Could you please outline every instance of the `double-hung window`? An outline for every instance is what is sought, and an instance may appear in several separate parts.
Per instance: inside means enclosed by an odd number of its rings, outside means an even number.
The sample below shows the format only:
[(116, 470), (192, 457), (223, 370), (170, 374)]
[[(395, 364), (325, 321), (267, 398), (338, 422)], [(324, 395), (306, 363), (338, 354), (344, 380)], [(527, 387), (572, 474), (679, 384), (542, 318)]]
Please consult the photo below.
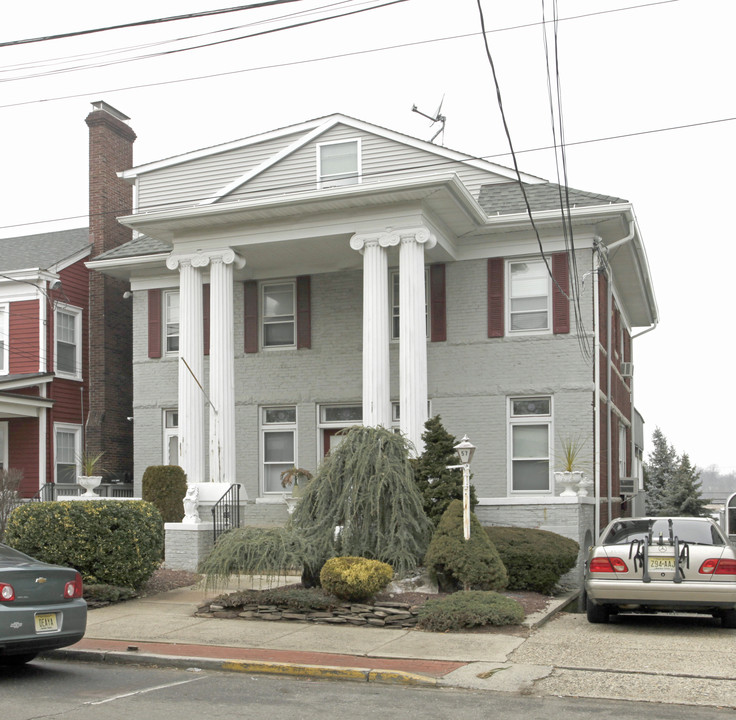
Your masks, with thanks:
[(178, 439), (179, 434), (178, 425), (178, 410), (165, 410), (163, 420), (163, 462), (167, 465), (179, 465), (178, 450)]
[(509, 435), (511, 474), (511, 492), (542, 493), (550, 493), (550, 446), (552, 415), (552, 398), (548, 396), (540, 397), (517, 397), (509, 399)]
[(264, 493), (283, 493), (284, 489), (281, 483), (281, 472), (297, 465), (296, 456), (297, 415), (295, 406), (282, 406), (278, 407), (261, 407), (261, 448), (263, 487)]
[(9, 303), (0, 303), (0, 375), (8, 374), (9, 370)]
[(318, 144), (317, 149), (319, 186), (322, 188), (358, 184), (360, 176), (360, 141), (356, 140)]
[(77, 425), (57, 423), (54, 428), (55, 434), (55, 482), (61, 484), (73, 484), (77, 482), (78, 470), (78, 459), (81, 455), (81, 426)]
[(179, 350), (179, 314), (180, 296), (178, 291), (171, 290), (163, 292), (164, 328), (164, 342), (166, 353), (177, 353)]
[(508, 266), (508, 304), (507, 327), (509, 333), (535, 333), (550, 331), (550, 312), (551, 280), (545, 264), (543, 260), (526, 260), (524, 261), (509, 261)]
[(294, 347), (296, 342), (296, 286), (294, 281), (264, 284), (261, 286), (262, 298), (262, 341), (263, 347)]
[(82, 380), (82, 310), (66, 305), (58, 305), (55, 314), (55, 346), (54, 361), (56, 374), (68, 378)]
[[(400, 336), (400, 271), (392, 271), (390, 277), (390, 288), (391, 296), (390, 300), (391, 310), (391, 340), (398, 340)], [(429, 327), (430, 323), (429, 318), (429, 272), (425, 268), (425, 281), (424, 285), (425, 291), (424, 305), (425, 311), (425, 334), (429, 338)]]

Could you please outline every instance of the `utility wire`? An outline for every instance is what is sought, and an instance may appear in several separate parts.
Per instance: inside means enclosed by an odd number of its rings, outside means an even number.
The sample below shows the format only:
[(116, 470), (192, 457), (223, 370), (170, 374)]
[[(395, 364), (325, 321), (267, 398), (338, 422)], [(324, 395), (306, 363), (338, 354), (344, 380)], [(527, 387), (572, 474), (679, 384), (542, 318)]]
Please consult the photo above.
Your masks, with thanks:
[(49, 41), (122, 29), (157, 24), (236, 12), (302, 1), (303, 0), (266, 0), (262, 2), (222, 9), (205, 11), (175, 16), (166, 17), (96, 28), (60, 34), (10, 41), (0, 42), (0, 48)]

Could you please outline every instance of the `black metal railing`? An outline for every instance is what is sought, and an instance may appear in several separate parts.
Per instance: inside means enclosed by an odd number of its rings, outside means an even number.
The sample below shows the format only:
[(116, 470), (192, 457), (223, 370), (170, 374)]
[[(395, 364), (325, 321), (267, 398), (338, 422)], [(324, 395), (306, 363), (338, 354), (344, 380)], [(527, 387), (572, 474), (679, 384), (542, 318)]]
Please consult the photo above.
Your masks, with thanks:
[(217, 542), (218, 537), (229, 530), (235, 528), (240, 527), (240, 506), (239, 497), (240, 485), (234, 483), (215, 504), (212, 508), (212, 513), (214, 533), (214, 542)]

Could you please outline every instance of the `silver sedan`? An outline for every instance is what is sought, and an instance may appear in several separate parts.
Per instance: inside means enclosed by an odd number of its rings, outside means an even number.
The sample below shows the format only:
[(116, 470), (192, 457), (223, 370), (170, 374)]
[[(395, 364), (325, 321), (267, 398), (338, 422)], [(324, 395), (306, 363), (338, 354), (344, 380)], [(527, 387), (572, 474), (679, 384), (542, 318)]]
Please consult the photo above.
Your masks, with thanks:
[(39, 652), (71, 645), (82, 638), (86, 630), (87, 606), (82, 596), (83, 590), (81, 574), (73, 569), (43, 563), (0, 543), (0, 665), (23, 664), (33, 659)]
[(680, 517), (654, 517), (650, 518), (620, 518), (612, 521), (603, 531), (597, 544), (590, 549), (585, 568), (585, 595), (587, 618), (590, 623), (606, 623), (612, 613), (637, 612), (650, 613), (668, 611), (705, 613), (721, 618), (723, 627), (736, 628), (736, 550), (715, 522), (706, 518)]

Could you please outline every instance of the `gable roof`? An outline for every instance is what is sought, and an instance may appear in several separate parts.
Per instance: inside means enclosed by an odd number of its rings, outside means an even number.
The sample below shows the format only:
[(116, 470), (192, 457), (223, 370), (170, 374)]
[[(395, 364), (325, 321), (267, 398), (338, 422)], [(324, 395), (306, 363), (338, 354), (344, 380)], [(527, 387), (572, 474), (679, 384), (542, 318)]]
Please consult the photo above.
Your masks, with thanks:
[(91, 249), (89, 237), (89, 231), (86, 227), (76, 229), (50, 232), (33, 235), (0, 239), (0, 272), (9, 272), (26, 269), (35, 268), (46, 270), (81, 252), (86, 249)]
[[(568, 201), (571, 208), (627, 203), (629, 201), (615, 197), (567, 188), (554, 183), (532, 184), (523, 183), (530, 209), (535, 212), (559, 209), (561, 205), (560, 198)], [(480, 206), (488, 216), (526, 213), (527, 209), (521, 189), (518, 182), (483, 185), (480, 190), (478, 201)]]

